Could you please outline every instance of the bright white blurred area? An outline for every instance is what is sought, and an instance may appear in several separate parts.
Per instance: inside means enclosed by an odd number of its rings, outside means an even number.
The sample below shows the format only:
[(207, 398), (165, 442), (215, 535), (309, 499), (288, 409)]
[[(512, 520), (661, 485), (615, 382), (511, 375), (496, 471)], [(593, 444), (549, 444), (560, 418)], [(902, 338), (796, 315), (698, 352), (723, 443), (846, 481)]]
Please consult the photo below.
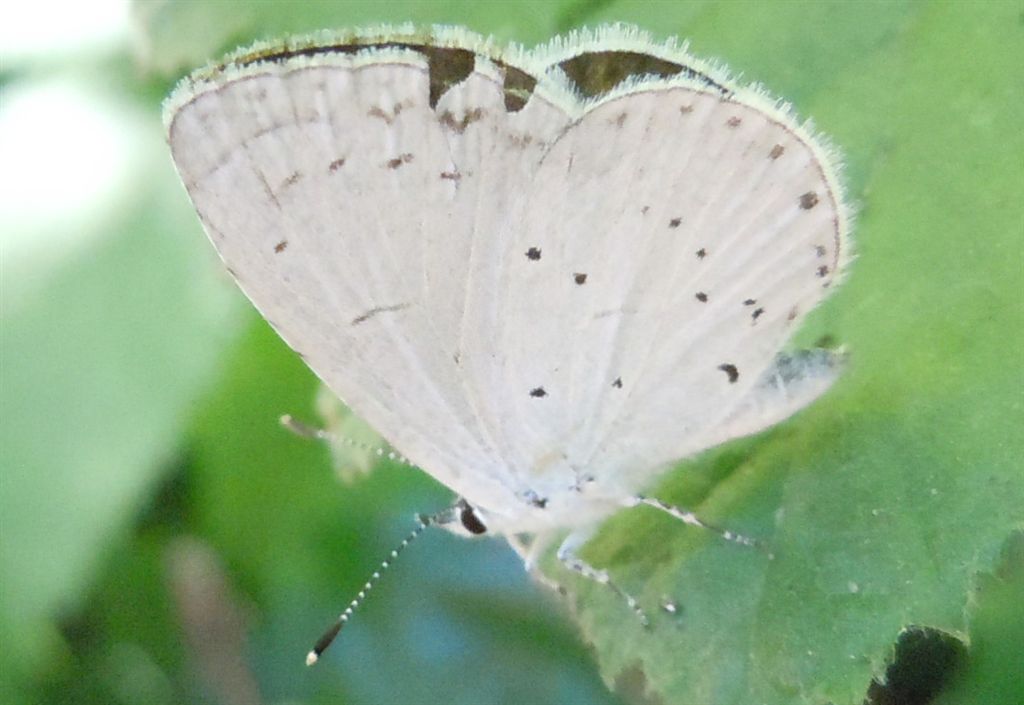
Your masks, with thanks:
[(127, 157), (122, 113), (103, 103), (101, 97), (70, 81), (57, 79), (51, 81), (12, 86), (6, 90), (0, 109), (0, 150), (5, 166), (0, 172), (0, 222), (37, 230), (48, 222), (63, 220), (68, 213), (82, 214), (87, 208), (104, 200), (117, 185), (118, 175), (123, 173)]
[(72, 53), (105, 45), (126, 41), (129, 25), (129, 0), (32, 0), (24, 1), (8, 0), (0, 4), (0, 59), (5, 65), (46, 53)]
[(119, 0), (89, 0), (85, 2), (0, 2), (0, 61), (7, 76), (0, 97), (0, 154), (4, 163), (0, 173), (0, 263), (2, 267), (3, 307), (8, 314), (29, 291), (45, 284), (45, 273), (82, 250), (82, 246), (103, 232), (95, 226), (126, 192), (137, 157), (144, 124), (137, 108), (110, 92), (92, 58), (109, 47), (113, 51), (128, 44), (129, 3)]

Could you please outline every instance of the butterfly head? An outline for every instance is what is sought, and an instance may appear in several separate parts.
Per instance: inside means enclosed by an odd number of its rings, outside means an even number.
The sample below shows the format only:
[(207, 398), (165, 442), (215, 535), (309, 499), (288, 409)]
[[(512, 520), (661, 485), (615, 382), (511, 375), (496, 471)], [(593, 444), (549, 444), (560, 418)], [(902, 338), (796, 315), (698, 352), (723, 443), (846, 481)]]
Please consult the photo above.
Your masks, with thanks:
[(478, 536), (489, 532), (484, 512), (470, 504), (466, 499), (460, 498), (454, 505), (447, 510), (432, 517), (430, 522), (441, 526), (455, 534), (467, 537)]

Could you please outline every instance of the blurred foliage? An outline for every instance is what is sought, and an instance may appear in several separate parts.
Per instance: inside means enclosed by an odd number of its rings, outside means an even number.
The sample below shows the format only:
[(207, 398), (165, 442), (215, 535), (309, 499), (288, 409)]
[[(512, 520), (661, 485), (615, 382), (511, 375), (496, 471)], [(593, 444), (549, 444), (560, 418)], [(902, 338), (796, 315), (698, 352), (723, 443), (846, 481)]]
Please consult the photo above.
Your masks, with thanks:
[[(62, 216), (64, 200), (17, 220), (17, 204), (4, 204), (0, 360), (0, 701), (7, 703), (455, 703), (498, 702), (833, 703), (1015, 703), (1024, 701), (1018, 654), (1024, 642), (1024, 538), (1007, 539), (1024, 521), (1022, 458), (1024, 314), (1024, 96), (1015, 78), (1024, 62), (1022, 3), (561, 1), (557, 2), (149, 2), (136, 4), (130, 44), (4, 62), (1, 117), (34, 91), (58, 86), (90, 101), (127, 150), (112, 188), (95, 191), (91, 176), (116, 161), (70, 111), (40, 117), (35, 132), (2, 138), (39, 145), (40, 189), (75, 174), (88, 202)], [(529, 44), (584, 23), (622, 20), (691, 40), (695, 53), (717, 57), (795, 103), (846, 151), (851, 195), (860, 203), (855, 267), (848, 281), (802, 333), (806, 343), (827, 335), (850, 346), (851, 371), (824, 401), (776, 430), (704, 455), (668, 479), (658, 496), (699, 509), (707, 518), (770, 541), (775, 559), (729, 546), (640, 509), (612, 520), (586, 554), (652, 606), (669, 596), (683, 608), (644, 634), (615, 597), (560, 574), (595, 662), (557, 596), (531, 585), (514, 556), (496, 540), (471, 542), (431, 531), (400, 562), (316, 670), (300, 665), (310, 643), (411, 525), (412, 513), (444, 507), (449, 494), (425, 475), (391, 463), (342, 486), (326, 449), (279, 429), (279, 413), (315, 419), (316, 380), (247, 305), (221, 271), (169, 163), (158, 104), (180, 74), (241, 42), (286, 32), (404, 20), (457, 23)]]

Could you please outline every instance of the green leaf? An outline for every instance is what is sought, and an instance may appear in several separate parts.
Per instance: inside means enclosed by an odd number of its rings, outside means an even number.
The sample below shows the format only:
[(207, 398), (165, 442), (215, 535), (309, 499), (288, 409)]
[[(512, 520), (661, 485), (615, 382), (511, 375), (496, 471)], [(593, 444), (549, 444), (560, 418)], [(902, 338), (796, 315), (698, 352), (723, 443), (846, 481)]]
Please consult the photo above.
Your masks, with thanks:
[(936, 699), (935, 705), (970, 705), (974, 703), (985, 703), (989, 705), (1014, 705), (1021, 702), (1024, 686), (1021, 681), (1020, 648), (1024, 641), (1024, 618), (1020, 607), (1024, 602), (1024, 533), (1016, 533), (1006, 543), (1000, 564), (994, 573), (981, 576), (972, 597), (969, 616), (970, 628), (971, 659), (946, 692)]
[[(10, 671), (31, 670), (57, 642), (50, 622), (59, 612), (77, 607), (84, 589), (94, 579), (101, 555), (156, 485), (178, 441), (195, 396), (212, 380), (218, 358), (232, 334), (231, 317), (241, 299), (218, 283), (219, 273), (204, 246), (166, 152), (154, 104), (145, 112), (133, 104), (122, 84), (111, 90), (87, 71), (72, 71), (5, 88), (5, 116), (15, 121), (22, 110), (45, 129), (18, 136), (39, 151), (36, 158), (50, 173), (16, 175), (50, 191), (52, 202), (25, 216), (20, 203), (5, 207), (3, 225), (3, 334), (0, 340), (0, 447), (3, 482), (0, 491), (0, 569), (3, 575), (3, 599), (0, 606), (5, 658), (18, 665)], [(80, 177), (71, 184), (65, 177), (69, 172)]]

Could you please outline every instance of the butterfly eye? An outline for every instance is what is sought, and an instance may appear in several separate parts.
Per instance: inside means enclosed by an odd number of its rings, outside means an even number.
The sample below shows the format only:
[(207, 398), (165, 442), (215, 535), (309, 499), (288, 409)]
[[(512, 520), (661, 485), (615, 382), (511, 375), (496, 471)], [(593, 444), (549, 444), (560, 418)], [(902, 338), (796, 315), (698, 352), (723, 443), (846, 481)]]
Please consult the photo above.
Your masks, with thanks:
[(487, 528), (472, 506), (467, 503), (463, 503), (459, 514), (459, 518), (464, 528), (472, 534), (477, 535), (486, 533)]

